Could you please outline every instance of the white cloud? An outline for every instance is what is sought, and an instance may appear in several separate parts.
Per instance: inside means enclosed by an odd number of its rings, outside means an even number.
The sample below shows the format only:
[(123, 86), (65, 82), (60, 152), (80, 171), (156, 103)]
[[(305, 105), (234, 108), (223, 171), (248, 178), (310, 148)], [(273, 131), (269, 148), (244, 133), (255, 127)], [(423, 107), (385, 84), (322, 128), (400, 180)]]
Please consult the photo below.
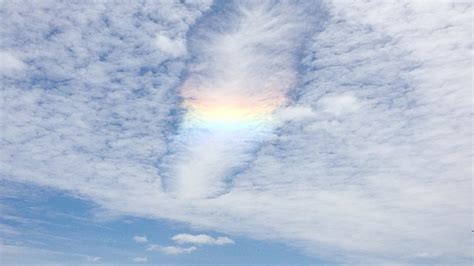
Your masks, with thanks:
[(284, 122), (287, 121), (296, 121), (308, 118), (314, 117), (316, 115), (315, 114), (311, 107), (303, 106), (292, 106), (284, 108), (283, 108), (279, 110), (276, 114), (279, 120)]
[(101, 257), (87, 256), (86, 259), (87, 261), (92, 262), (96, 262), (101, 260)]
[(148, 242), (147, 236), (143, 235), (145, 236), (134, 236), (133, 239), (135, 242), (140, 243), (144, 243)]
[[(173, 138), (173, 152), (163, 160), (174, 161), (173, 165), (165, 164), (163, 174), (168, 191), (181, 198), (204, 198), (214, 197), (227, 192), (230, 186), (226, 181), (239, 169), (244, 169), (252, 160), (252, 152), (258, 143), (267, 137), (274, 126), (271, 113), (286, 102), (285, 94), (295, 86), (297, 71), (294, 66), (296, 58), (295, 53), (302, 44), (302, 38), (312, 30), (311, 24), (315, 19), (311, 11), (317, 8), (310, 4), (294, 5), (283, 3), (259, 2), (237, 2), (234, 6), (235, 10), (210, 18), (212, 25), (203, 29), (197, 29), (190, 39), (191, 52), (196, 59), (191, 63), (190, 70), (180, 90), (185, 102), (183, 107), (188, 108), (188, 115), (184, 117), (182, 124), (177, 136)], [(223, 133), (218, 130), (208, 131), (207, 124), (193, 114), (200, 111), (199, 107), (193, 108), (192, 104), (215, 105), (224, 107), (234, 104), (239, 108), (242, 101), (247, 107), (238, 110), (244, 116), (253, 121), (249, 129)], [(256, 115), (258, 108), (262, 109), (263, 115)], [(211, 110), (210, 113), (220, 112)]]
[(132, 261), (140, 263), (143, 262), (147, 262), (148, 260), (148, 258), (146, 257), (136, 257), (132, 259), (134, 260)]
[(193, 246), (188, 247), (172, 246), (165, 246), (155, 245), (151, 245), (146, 249), (149, 251), (158, 251), (164, 254), (171, 255), (175, 255), (191, 253), (197, 250), (197, 248)]
[(325, 96), (318, 101), (318, 105), (322, 111), (338, 116), (357, 111), (361, 106), (361, 104), (358, 99), (351, 95), (344, 94), (346, 95), (329, 95)]
[(171, 38), (165, 35), (165, 33), (160, 33), (156, 35), (156, 44), (158, 48), (159, 49), (164, 52), (174, 57), (177, 57), (182, 56), (186, 54), (186, 40), (182, 38), (179, 37), (175, 38)]
[[(154, 46), (147, 46), (158, 30), (171, 41), (188, 35), (188, 28), (203, 11), (178, 4), (155, 5), (152, 1), (138, 7), (159, 19), (142, 21), (140, 31), (134, 27), (132, 6), (105, 7), (100, 1), (94, 6), (56, 4), (51, 8), (41, 8), (47, 1), (15, 5), (14, 0), (2, 3), (2, 21), (13, 22), (3, 29), (2, 45), (14, 47), (21, 57), (34, 65), (27, 79), (9, 82), (2, 93), (2, 138), (0, 170), (4, 178), (72, 191), (115, 212), (145, 217), (165, 218), (229, 234), (237, 234), (259, 239), (279, 241), (296, 247), (311, 255), (336, 263), (382, 264), (388, 262), (404, 264), (422, 263), (467, 264), (472, 261), (471, 215), (472, 211), (472, 91), (472, 5), (468, 3), (394, 1), (329, 1), (310, 16), (323, 20), (313, 24), (293, 6), (248, 8), (200, 25), (187, 41), (190, 53), (198, 57), (189, 70), (190, 77), (178, 96), (174, 93), (186, 64)], [(268, 99), (278, 99), (276, 92), (295, 96), (279, 106), (304, 106), (308, 109), (290, 110), (282, 117), (293, 120), (260, 137), (236, 136), (234, 141), (200, 141), (177, 130), (179, 118), (171, 115), (179, 106), (179, 96), (202, 97), (209, 95), (216, 98), (233, 93), (241, 93), (259, 105), (269, 105)], [(47, 42), (43, 39), (54, 19), (59, 19), (71, 27)], [(192, 252), (196, 249), (171, 246), (153, 249), (166, 253)], [(223, 28), (208, 32), (208, 25), (217, 21)], [(319, 32), (302, 34), (301, 23)], [(297, 45), (299, 36), (306, 36), (303, 50)], [(301, 72), (294, 67), (299, 63), (295, 51), (302, 56)], [(350, 119), (334, 119), (334, 115), (350, 115)], [(79, 31), (92, 36), (85, 41)]]
[(179, 234), (172, 237), (172, 240), (179, 244), (187, 244), (208, 245), (223, 245), (234, 244), (233, 240), (227, 237), (221, 236), (215, 238), (204, 234), (193, 235), (191, 234)]
[(23, 70), (26, 66), (23, 62), (23, 61), (13, 54), (9, 52), (5, 51), (0, 51), (0, 73), (9, 73), (13, 71), (19, 71)]
[[(227, 237), (223, 236), (215, 237), (215, 238), (208, 235), (202, 234), (195, 235), (189, 234), (179, 234), (170, 238), (179, 245), (185, 245), (189, 244), (196, 245), (209, 245), (220, 246), (225, 245), (234, 244), (233, 240)], [(194, 246), (185, 247), (181, 246), (164, 246), (156, 244), (150, 244), (147, 248), (148, 251), (157, 251), (169, 255), (177, 255), (181, 254), (192, 253), (198, 249)]]

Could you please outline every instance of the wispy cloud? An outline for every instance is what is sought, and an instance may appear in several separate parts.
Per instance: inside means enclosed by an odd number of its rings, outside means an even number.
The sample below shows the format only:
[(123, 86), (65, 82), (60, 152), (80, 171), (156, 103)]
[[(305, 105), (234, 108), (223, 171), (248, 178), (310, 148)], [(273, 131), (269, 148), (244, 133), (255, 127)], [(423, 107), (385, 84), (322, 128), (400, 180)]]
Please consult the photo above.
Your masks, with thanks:
[(233, 240), (229, 238), (224, 236), (220, 236), (215, 238), (208, 235), (202, 234), (195, 235), (189, 234), (179, 234), (172, 237), (172, 240), (179, 244), (186, 244), (207, 245), (223, 245), (234, 244)]
[(148, 242), (147, 236), (143, 235), (145, 236), (134, 236), (133, 239), (135, 242), (140, 243), (144, 243)]
[(86, 259), (88, 262), (96, 262), (101, 260), (101, 257), (87, 256)]
[(273, 112), (287, 103), (286, 94), (296, 83), (296, 49), (303, 47), (302, 39), (314, 25), (313, 13), (314, 5), (310, 4), (292, 5), (285, 2), (277, 3), (261, 1), (257, 2), (236, 2), (226, 14), (209, 18), (208, 27), (198, 29), (191, 39), (192, 52), (197, 57), (190, 67), (190, 72), (180, 90), (186, 114), (173, 144), (175, 152), (166, 160), (174, 162), (169, 167), (167, 183), (169, 190), (179, 197), (201, 198), (212, 197), (228, 191), (229, 180), (251, 162), (256, 145), (274, 128)]
[(64, 264), (68, 263), (75, 262), (79, 264), (84, 263), (84, 261), (91, 262), (97, 262), (101, 260), (101, 257), (85, 255), (83, 254), (73, 252), (75, 251), (67, 252), (61, 252), (53, 250), (39, 248), (27, 246), (8, 244), (0, 243), (0, 249), (2, 257), (1, 262), (6, 265), (22, 265), (29, 264), (27, 265), (50, 264)]
[(132, 259), (134, 260), (132, 261), (139, 263), (143, 262), (147, 262), (148, 260), (148, 258), (146, 257), (136, 257)]
[(175, 255), (191, 253), (197, 250), (197, 248), (193, 246), (188, 247), (172, 246), (164, 246), (153, 244), (154, 245), (150, 245), (147, 249), (149, 251), (158, 251), (164, 254), (171, 255)]

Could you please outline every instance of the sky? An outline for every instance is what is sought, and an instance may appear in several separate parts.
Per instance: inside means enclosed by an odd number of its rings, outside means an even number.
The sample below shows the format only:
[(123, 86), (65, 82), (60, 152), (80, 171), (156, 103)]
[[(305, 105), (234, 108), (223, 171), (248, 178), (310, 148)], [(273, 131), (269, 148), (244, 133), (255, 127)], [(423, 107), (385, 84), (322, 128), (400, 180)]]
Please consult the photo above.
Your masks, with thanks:
[(1, 87), (0, 150), (0, 265), (115, 265), (119, 264), (184, 265), (324, 265), (355, 264), (364, 265), (471, 264), (473, 257), (472, 138), (473, 8), (471, 1), (361, 1), (343, 0), (273, 1), (175, 0), (145, 1), (26, 1), (0, 0), (0, 81)]

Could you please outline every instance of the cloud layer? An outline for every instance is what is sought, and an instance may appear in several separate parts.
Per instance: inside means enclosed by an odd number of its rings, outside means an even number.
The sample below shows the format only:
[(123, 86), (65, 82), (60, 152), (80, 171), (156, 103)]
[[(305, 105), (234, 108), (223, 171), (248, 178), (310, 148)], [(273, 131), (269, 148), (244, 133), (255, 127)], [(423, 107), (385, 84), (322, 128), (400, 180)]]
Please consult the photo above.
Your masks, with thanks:
[[(66, 5), (43, 1), (21, 3), (3, 2), (1, 57), (2, 99), (1, 178), (57, 188), (87, 198), (116, 213), (152, 218), (164, 218), (226, 233), (282, 242), (333, 262), (466, 263), (471, 262), (472, 116), (472, 34), (471, 3), (375, 2), (345, 1), (264, 3), (214, 4), (208, 13), (211, 3), (135, 3), (128, 5), (116, 5), (100, 2), (85, 6), (78, 2)], [(183, 234), (175, 240), (191, 244), (217, 243), (220, 239)], [(170, 254), (191, 253), (197, 247), (155, 246), (151, 249)], [(231, 118), (232, 124), (222, 123), (222, 113)]]

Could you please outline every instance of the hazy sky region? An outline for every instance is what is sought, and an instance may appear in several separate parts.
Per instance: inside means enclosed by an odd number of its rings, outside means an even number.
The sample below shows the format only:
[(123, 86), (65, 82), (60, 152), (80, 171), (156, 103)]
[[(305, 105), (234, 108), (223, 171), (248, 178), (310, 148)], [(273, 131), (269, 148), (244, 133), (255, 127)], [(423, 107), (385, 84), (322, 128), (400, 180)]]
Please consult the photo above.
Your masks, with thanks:
[(107, 265), (127, 264), (176, 265), (355, 265), (416, 264), (469, 265), (473, 262), (473, 180), (473, 5), (470, 1), (444, 0), (422, 1), (304, 0), (299, 1), (231, 0), (169, 0), (137, 1), (111, 0), (30, 1), (0, 0), (0, 81), (1, 87), (0, 144), (0, 264)]

